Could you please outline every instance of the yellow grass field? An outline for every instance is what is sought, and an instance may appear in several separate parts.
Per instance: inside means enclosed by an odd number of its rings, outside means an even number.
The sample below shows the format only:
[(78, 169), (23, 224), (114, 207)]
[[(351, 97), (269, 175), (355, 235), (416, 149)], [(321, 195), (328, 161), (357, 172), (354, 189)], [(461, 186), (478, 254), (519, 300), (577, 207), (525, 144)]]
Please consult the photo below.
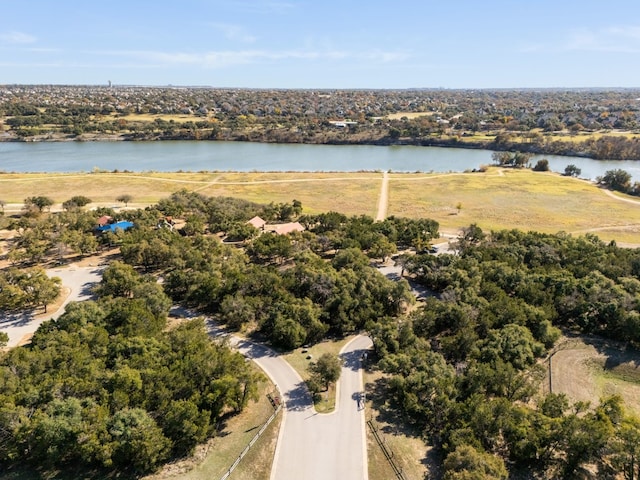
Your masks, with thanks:
[[(614, 239), (621, 244), (640, 245), (640, 199), (607, 192), (588, 182), (555, 174), (520, 170), (491, 168), (485, 173), (450, 173), (446, 174), (390, 173), (388, 215), (437, 219), (444, 233), (454, 233), (474, 222), (486, 231), (513, 228), (551, 233), (562, 231), (574, 234), (594, 233), (606, 241)], [(338, 173), (300, 172), (201, 172), (167, 173), (142, 173), (24, 174), (0, 174), (0, 199), (6, 203), (6, 214), (19, 212), (26, 197), (43, 195), (52, 198), (60, 209), (60, 203), (82, 193), (92, 199), (95, 205), (119, 206), (115, 198), (123, 193), (134, 196), (130, 207), (147, 206), (182, 188), (209, 196), (233, 196), (261, 203), (302, 201), (305, 213), (316, 213), (334, 210), (350, 215), (364, 214), (375, 217), (383, 176), (381, 172)]]

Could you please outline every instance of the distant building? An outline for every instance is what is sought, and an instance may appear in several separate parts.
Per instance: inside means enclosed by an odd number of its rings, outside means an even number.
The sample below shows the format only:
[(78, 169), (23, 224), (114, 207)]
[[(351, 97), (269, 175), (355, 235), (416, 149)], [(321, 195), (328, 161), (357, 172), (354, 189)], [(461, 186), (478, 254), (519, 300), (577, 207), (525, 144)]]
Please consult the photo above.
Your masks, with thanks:
[(289, 234), (293, 232), (301, 232), (306, 229), (298, 222), (291, 222), (289, 223), (269, 225), (265, 225), (265, 231), (270, 231), (280, 235)]
[(251, 219), (247, 222), (253, 226), (257, 229), (264, 232), (271, 232), (282, 235), (291, 233), (296, 231), (301, 232), (305, 230), (304, 226), (303, 226), (298, 222), (293, 222), (277, 224), (267, 224), (265, 220), (257, 216)]
[(113, 218), (111, 216), (107, 215), (102, 215), (97, 221), (98, 227), (100, 227), (104, 226), (113, 222)]

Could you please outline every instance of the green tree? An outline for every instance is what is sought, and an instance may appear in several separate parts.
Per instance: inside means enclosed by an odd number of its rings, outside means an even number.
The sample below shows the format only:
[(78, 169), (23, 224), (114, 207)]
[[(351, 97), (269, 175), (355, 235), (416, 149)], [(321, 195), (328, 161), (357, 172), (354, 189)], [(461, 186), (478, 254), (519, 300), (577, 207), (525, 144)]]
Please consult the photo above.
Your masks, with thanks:
[(118, 261), (113, 261), (105, 270), (100, 283), (95, 289), (97, 296), (130, 297), (133, 293), (134, 289), (140, 282), (140, 275), (135, 271), (133, 267), (122, 262)]
[(163, 434), (161, 429), (146, 411), (138, 408), (120, 410), (114, 414), (109, 423), (108, 430), (113, 440), (113, 462), (122, 467), (132, 466), (137, 472), (149, 472), (157, 468), (168, 456), (170, 449), (171, 443)]
[(610, 189), (622, 192), (626, 192), (630, 189), (631, 183), (631, 175), (624, 170), (620, 169), (615, 169), (606, 171), (604, 176), (598, 179), (598, 183)]
[(612, 463), (617, 470), (623, 473), (625, 480), (635, 480), (640, 477), (640, 420), (636, 417), (632, 416), (624, 419), (620, 424), (616, 426), (616, 432), (609, 447), (612, 457)]
[(122, 194), (116, 197), (116, 201), (126, 204), (125, 205), (126, 208), (130, 202), (133, 200), (133, 196), (129, 194)]
[(48, 277), (43, 268), (36, 268), (31, 270), (26, 276), (24, 289), (27, 293), (27, 300), (35, 306), (43, 305), (46, 314), (48, 304), (54, 301), (60, 295), (62, 280), (58, 277)]
[(508, 474), (504, 462), (501, 458), (481, 451), (469, 445), (461, 445), (448, 455), (444, 462), (444, 480), (507, 480)]
[(9, 336), (6, 332), (2, 331), (1, 333), (0, 331), (0, 348), (3, 348), (8, 344), (9, 340)]
[(81, 208), (92, 202), (92, 200), (85, 196), (77, 195), (66, 201), (62, 205), (63, 208), (68, 211)]
[(34, 196), (32, 197), (27, 197), (24, 202), (25, 209), (27, 213), (31, 212), (35, 210), (38, 213), (42, 213), (44, 209), (48, 209), (55, 203), (51, 198), (44, 196)]
[(264, 233), (252, 241), (246, 251), (255, 261), (263, 263), (275, 262), (280, 263), (286, 258), (291, 255), (292, 249), (291, 238), (287, 235), (280, 235), (273, 233)]
[(549, 165), (549, 163), (547, 159), (539, 159), (533, 169), (533, 171), (545, 172), (550, 170)]
[(327, 390), (330, 384), (337, 382), (340, 376), (342, 367), (340, 358), (336, 355), (325, 353), (320, 356), (318, 360), (310, 365), (309, 369), (312, 373), (325, 388)]
[(383, 263), (393, 254), (397, 252), (397, 248), (395, 244), (389, 241), (385, 235), (379, 234), (373, 242), (369, 249), (368, 254), (371, 258), (380, 258)]
[(565, 167), (564, 174), (566, 176), (578, 177), (581, 173), (581, 169), (577, 167), (577, 166), (573, 164), (570, 164)]

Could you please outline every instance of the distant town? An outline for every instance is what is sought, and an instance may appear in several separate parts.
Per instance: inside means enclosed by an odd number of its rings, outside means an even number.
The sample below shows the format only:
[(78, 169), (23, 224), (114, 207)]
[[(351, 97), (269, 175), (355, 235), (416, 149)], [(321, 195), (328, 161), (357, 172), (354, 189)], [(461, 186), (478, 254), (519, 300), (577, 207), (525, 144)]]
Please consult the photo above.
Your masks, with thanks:
[(640, 89), (449, 90), (445, 89), (360, 90), (225, 89), (202, 87), (153, 87), (108, 85), (100, 86), (0, 85), (0, 141), (176, 140), (212, 140), (328, 144), (399, 144), (451, 146), (592, 157), (598, 159), (640, 159)]

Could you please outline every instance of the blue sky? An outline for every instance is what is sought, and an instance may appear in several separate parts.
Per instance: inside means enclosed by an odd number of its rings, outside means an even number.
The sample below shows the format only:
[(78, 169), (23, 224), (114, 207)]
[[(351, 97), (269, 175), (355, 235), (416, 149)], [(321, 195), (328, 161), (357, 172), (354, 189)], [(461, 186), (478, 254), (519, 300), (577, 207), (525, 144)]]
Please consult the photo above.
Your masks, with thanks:
[(344, 1), (324, 0), (103, 0), (0, 0), (0, 84), (107, 84), (168, 85), (203, 85), (217, 87), (279, 88), (439, 88), (640, 87), (640, 0), (446, 0)]

